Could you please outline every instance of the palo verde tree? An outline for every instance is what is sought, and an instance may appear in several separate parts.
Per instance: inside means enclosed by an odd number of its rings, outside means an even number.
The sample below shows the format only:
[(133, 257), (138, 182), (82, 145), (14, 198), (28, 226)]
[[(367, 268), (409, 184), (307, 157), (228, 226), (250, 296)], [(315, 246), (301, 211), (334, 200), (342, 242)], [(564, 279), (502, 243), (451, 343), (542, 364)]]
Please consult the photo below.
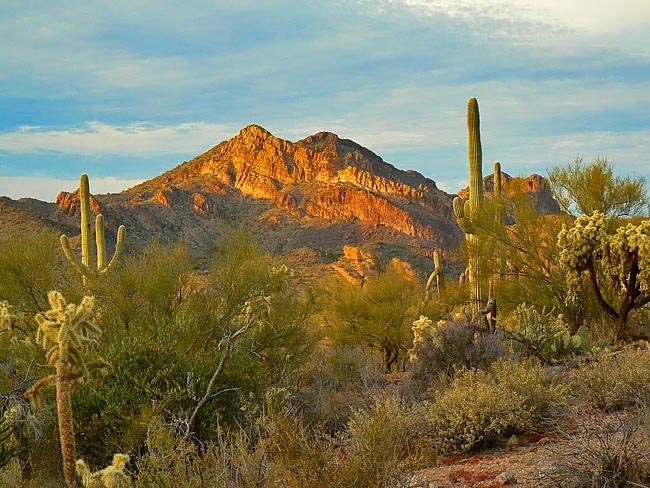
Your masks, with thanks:
[(634, 216), (646, 214), (650, 204), (648, 197), (645, 179), (641, 177), (623, 177), (614, 175), (614, 165), (605, 158), (598, 157), (589, 164), (585, 164), (582, 158), (577, 158), (566, 167), (556, 167), (549, 172), (548, 177), (551, 191), (563, 211), (571, 215), (589, 215), (597, 211), (609, 217)]
[(586, 277), (597, 302), (600, 307), (614, 322), (614, 333), (617, 340), (624, 340), (629, 338), (631, 332), (628, 327), (628, 319), (631, 312), (642, 307), (650, 302), (650, 220), (643, 221), (637, 225), (630, 223), (617, 229), (613, 235), (607, 233), (608, 222), (604, 213), (596, 211), (589, 216), (579, 216), (571, 228), (565, 228), (558, 234), (558, 246), (560, 250), (560, 264), (567, 273), (569, 289), (568, 300), (575, 299), (575, 291), (579, 288), (582, 276)]
[(362, 287), (349, 283), (340, 284), (333, 289), (333, 308), (338, 325), (335, 338), (343, 343), (354, 344), (365, 344), (382, 352), (384, 368), (388, 371), (405, 355), (412, 342), (411, 325), (420, 305), (421, 285), (414, 279), (398, 264), (392, 262), (383, 273), (378, 276), (368, 278)]

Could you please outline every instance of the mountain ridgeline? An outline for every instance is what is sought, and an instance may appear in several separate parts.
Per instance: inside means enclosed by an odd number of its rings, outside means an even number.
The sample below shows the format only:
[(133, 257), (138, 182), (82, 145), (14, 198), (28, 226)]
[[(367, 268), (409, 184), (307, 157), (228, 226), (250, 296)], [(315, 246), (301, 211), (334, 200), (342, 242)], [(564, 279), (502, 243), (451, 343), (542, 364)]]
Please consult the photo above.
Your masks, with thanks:
[[(127, 247), (140, 248), (153, 238), (167, 243), (183, 239), (195, 250), (209, 250), (232, 226), (243, 226), (251, 230), (269, 251), (284, 255), (300, 264), (328, 266), (354, 253), (343, 254), (343, 246), (361, 246), (377, 256), (379, 265), (397, 257), (424, 273), (431, 268), (433, 248), (439, 248), (446, 254), (458, 248), (463, 235), (456, 223), (452, 209), (453, 196), (437, 188), (435, 182), (417, 172), (397, 169), (366, 148), (328, 132), (320, 132), (295, 142), (277, 138), (260, 126), (252, 125), (244, 128), (234, 137), (157, 177), (117, 194), (95, 195), (91, 202), (92, 212), (105, 214), (107, 235), (115, 234), (119, 222), (128, 228)], [(46, 227), (68, 233), (78, 227), (78, 197), (76, 193), (61, 192), (53, 205), (31, 199), (12, 200), (0, 197), (0, 226), (7, 232), (18, 226)], [(530, 191), (544, 204), (543, 211), (557, 211), (542, 178), (536, 174), (526, 180)]]

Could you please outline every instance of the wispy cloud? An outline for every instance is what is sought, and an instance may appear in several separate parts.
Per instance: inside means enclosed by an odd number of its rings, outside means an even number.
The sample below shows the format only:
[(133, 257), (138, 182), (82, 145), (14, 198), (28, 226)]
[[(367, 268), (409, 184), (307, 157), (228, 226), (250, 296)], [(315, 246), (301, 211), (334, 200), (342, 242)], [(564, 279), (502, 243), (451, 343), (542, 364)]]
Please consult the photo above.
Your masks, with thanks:
[(22, 127), (12, 132), (0, 133), (0, 150), (15, 152), (54, 151), (77, 154), (122, 154), (139, 155), (144, 154), (189, 153), (208, 148), (232, 134), (233, 129), (224, 125), (199, 122), (165, 126), (151, 123), (135, 123), (116, 126), (98, 122), (89, 122), (78, 128), (68, 129), (51, 129), (44, 127)]

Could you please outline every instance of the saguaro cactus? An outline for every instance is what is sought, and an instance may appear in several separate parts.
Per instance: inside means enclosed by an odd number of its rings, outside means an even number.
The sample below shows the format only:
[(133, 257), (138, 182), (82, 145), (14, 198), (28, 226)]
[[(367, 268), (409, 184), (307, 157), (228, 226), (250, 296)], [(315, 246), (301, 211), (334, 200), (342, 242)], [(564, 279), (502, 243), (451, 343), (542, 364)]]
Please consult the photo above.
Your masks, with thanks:
[(500, 162), (496, 161), (494, 165), (493, 182), (494, 200), (496, 204), (496, 222), (502, 226), (505, 225), (505, 206), (504, 202), (501, 178), (501, 167)]
[(480, 272), (478, 250), (478, 241), (472, 220), (476, 218), (483, 201), (482, 153), (480, 135), (480, 119), (477, 98), (471, 98), (468, 103), (467, 112), (468, 142), (469, 186), (469, 199), (465, 201), (457, 196), (453, 202), (453, 208), (459, 227), (465, 232), (469, 255), (468, 263), (472, 305), (475, 311), (479, 313), (481, 300), (481, 292), (479, 276)]
[(87, 174), (82, 174), (80, 178), (79, 196), (81, 215), (81, 260), (75, 255), (70, 244), (69, 239), (66, 235), (61, 235), (60, 240), (63, 251), (68, 260), (82, 275), (85, 283), (90, 278), (96, 274), (106, 272), (114, 266), (119, 259), (123, 249), (126, 231), (123, 225), (118, 228), (116, 245), (114, 255), (108, 264), (106, 264), (105, 236), (104, 231), (104, 218), (101, 214), (97, 215), (95, 222), (95, 230), (97, 257), (97, 263), (95, 271), (90, 267), (90, 250), (91, 228), (90, 218), (91, 214), (90, 203), (89, 181)]
[(90, 369), (108, 368), (108, 364), (103, 361), (88, 362), (84, 356), (88, 345), (93, 342), (101, 332), (91, 321), (94, 311), (94, 298), (85, 296), (80, 305), (68, 304), (59, 291), (50, 291), (48, 297), (51, 309), (43, 314), (39, 314), (35, 317), (38, 324), (37, 339), (45, 349), (48, 365), (55, 368), (56, 373), (38, 381), (25, 393), (34, 403), (40, 400), (43, 387), (51, 383), (55, 383), (58, 420), (64, 475), (68, 488), (75, 488), (75, 470), (76, 448), (72, 412), (72, 402), (71, 398), (73, 385), (89, 376)]
[(439, 249), (435, 249), (433, 254), (434, 264), (434, 269), (427, 281), (425, 291), (424, 304), (428, 301), (431, 296), (431, 291), (433, 286), (435, 286), (439, 295), (441, 290), (444, 285), (444, 274), (442, 264), (441, 254)]

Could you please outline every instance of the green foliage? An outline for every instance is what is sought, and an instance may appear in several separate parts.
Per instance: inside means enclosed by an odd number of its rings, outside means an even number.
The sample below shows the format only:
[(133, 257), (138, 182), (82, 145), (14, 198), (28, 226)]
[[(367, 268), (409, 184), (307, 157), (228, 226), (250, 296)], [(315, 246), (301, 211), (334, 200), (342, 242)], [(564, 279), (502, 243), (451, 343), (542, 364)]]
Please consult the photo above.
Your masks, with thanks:
[(29, 315), (48, 309), (47, 293), (54, 288), (62, 290), (73, 300), (80, 298), (79, 294), (72, 291), (70, 284), (70, 276), (63, 271), (62, 262), (55, 235), (46, 231), (38, 231), (18, 236), (5, 234), (0, 237), (0, 301), (5, 300), (22, 312)]
[(563, 211), (573, 215), (589, 215), (597, 211), (610, 217), (643, 215), (647, 214), (650, 203), (648, 197), (645, 179), (641, 177), (622, 177), (614, 175), (614, 165), (605, 158), (598, 157), (589, 164), (584, 164), (582, 158), (577, 158), (565, 168), (557, 167), (551, 170), (548, 175), (551, 190)]
[(188, 254), (187, 247), (182, 243), (166, 246), (154, 241), (140, 253), (126, 257), (121, 265), (111, 273), (103, 275), (91, 283), (93, 293), (101, 300), (103, 328), (110, 338), (114, 333), (116, 338), (135, 329), (145, 329), (149, 335), (155, 334), (157, 330), (170, 324), (178, 317), (189, 299), (193, 286), (201, 288), (200, 276), (192, 273), (193, 266)]
[(546, 312), (543, 308), (541, 312), (534, 306), (527, 306), (524, 302), (516, 308), (513, 314), (514, 324), (507, 331), (507, 336), (521, 347), (526, 355), (535, 357), (546, 363), (566, 356), (570, 354), (585, 352), (589, 350), (588, 333), (587, 328), (583, 326), (578, 329), (575, 334), (571, 333), (568, 325), (562, 316), (555, 315), (553, 310)]
[(589, 405), (602, 410), (613, 411), (633, 406), (650, 405), (650, 350), (628, 350), (614, 355), (609, 354), (605, 351), (599, 361), (586, 365), (576, 373), (573, 384), (579, 398)]
[(411, 341), (411, 323), (420, 304), (421, 285), (410, 276), (397, 264), (391, 263), (383, 273), (376, 277), (370, 277), (362, 287), (346, 283), (335, 286), (332, 291), (333, 299), (332, 309), (335, 313), (337, 325), (335, 340), (345, 344), (366, 344), (381, 351), (384, 357), (384, 367), (388, 371), (403, 358)]
[(387, 384), (383, 371), (382, 359), (379, 352), (366, 346), (328, 346), (321, 344), (302, 367), (299, 379), (300, 389), (297, 394), (297, 400), (301, 411), (306, 420), (313, 424), (320, 425), (329, 432), (334, 433), (342, 431), (352, 415), (353, 411), (368, 407), (369, 398)]
[[(314, 306), (308, 294), (298, 294), (290, 287), (291, 271), (261, 252), (249, 234), (237, 233), (217, 251), (210, 274), (203, 275), (193, 272), (184, 245), (167, 247), (156, 244), (149, 247), (140, 255), (129, 257), (122, 266), (100, 283), (116, 283), (105, 288), (103, 312), (109, 338), (102, 350), (114, 366), (114, 373), (100, 386), (91, 385), (76, 392), (75, 407), (83, 437), (81, 448), (84, 457), (93, 465), (107, 464), (106, 454), (114, 451), (135, 452), (143, 448), (148, 424), (153, 415), (160, 416), (181, 431), (187, 431), (188, 420), (202, 397), (207, 398), (195, 415), (193, 434), (202, 439), (214, 438), (220, 426), (244, 421), (243, 409), (258, 402), (267, 387), (289, 381), (310, 352), (311, 339), (306, 326)], [(235, 346), (226, 353), (225, 345), (243, 326), (246, 333), (238, 336)], [(212, 391), (207, 393), (213, 375)]]
[(542, 420), (557, 415), (557, 411), (568, 393), (564, 386), (549, 386), (543, 370), (538, 364), (530, 363), (514, 364), (502, 361), (492, 366), (489, 371), (477, 370), (463, 370), (458, 372), (448, 389), (442, 392), (431, 405), (430, 410), (434, 436), (441, 451), (466, 451), (479, 446), (488, 445), (501, 438), (515, 433), (530, 432), (536, 429)]
[(0, 417), (0, 469), (7, 465), (15, 455), (15, 452), (12, 445), (11, 446), (10, 438), (12, 434), (12, 429), (4, 415)]

